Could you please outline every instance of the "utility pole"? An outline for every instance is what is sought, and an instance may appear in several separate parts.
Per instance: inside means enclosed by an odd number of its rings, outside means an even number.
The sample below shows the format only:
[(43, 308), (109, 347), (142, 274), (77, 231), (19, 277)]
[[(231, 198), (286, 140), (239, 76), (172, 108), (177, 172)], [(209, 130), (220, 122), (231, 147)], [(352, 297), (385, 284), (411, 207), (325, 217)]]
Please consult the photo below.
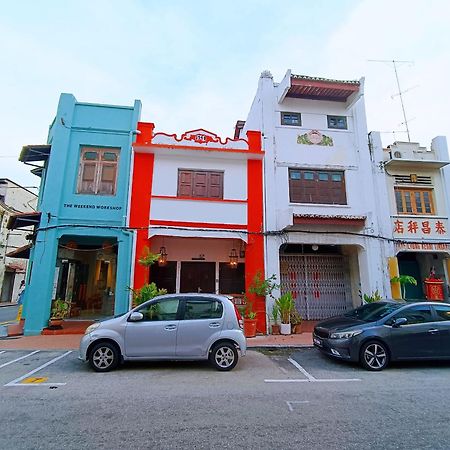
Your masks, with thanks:
[(398, 93), (395, 95), (398, 95), (400, 99), (403, 114), (406, 131), (408, 139), (408, 142), (411, 142), (409, 128), (404, 105), (403, 98), (398, 75), (397, 68), (397, 63), (408, 63), (413, 64), (413, 61), (388, 60), (368, 60), (369, 62), (373, 62), (392, 63), (394, 70), (398, 89)]

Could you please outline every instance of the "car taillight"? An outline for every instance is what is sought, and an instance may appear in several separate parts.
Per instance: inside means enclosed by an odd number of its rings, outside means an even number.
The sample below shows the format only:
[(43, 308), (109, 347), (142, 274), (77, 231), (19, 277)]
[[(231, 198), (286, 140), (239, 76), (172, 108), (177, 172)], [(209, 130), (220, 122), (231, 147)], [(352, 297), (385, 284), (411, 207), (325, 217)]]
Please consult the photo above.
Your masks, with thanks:
[(234, 306), (235, 312), (238, 323), (240, 328), (243, 329), (243, 321), (240, 313), (235, 304)]

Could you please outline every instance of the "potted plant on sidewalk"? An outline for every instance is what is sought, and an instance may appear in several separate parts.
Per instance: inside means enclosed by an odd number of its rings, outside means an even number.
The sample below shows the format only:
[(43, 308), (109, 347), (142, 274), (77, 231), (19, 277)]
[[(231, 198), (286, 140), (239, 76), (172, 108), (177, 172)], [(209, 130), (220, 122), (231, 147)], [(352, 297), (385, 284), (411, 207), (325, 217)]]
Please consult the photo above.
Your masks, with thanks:
[(64, 300), (60, 299), (55, 299), (52, 303), (51, 315), (49, 321), (49, 327), (53, 329), (61, 329), (62, 327), (63, 320), (69, 316), (70, 312), (70, 303)]
[(280, 330), (282, 335), (287, 335), (291, 334), (291, 330), (290, 317), (291, 312), (294, 307), (294, 302), (291, 292), (287, 292), (277, 299), (275, 303), (279, 311), (281, 320), (281, 325)]
[(279, 335), (280, 333), (280, 325), (278, 324), (279, 312), (277, 305), (273, 305), (272, 310), (272, 321), (273, 319), (272, 328), (272, 334), (275, 335)]
[(301, 329), (302, 321), (302, 317), (299, 313), (294, 305), (292, 311), (291, 309), (290, 316), (291, 330), (293, 334), (301, 334), (302, 332), (302, 327)]

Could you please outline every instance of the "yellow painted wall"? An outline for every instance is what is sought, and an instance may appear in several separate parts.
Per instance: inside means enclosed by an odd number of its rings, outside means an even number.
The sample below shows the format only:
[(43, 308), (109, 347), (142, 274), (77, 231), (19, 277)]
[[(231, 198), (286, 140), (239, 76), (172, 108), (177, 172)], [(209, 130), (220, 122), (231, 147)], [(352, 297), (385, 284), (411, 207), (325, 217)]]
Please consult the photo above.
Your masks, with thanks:
[[(399, 276), (399, 270), (397, 257), (389, 257), (388, 259), (389, 275), (390, 279), (396, 276)], [(391, 288), (392, 298), (395, 299), (400, 299), (402, 298), (401, 291), (401, 286), (399, 282), (391, 282)]]

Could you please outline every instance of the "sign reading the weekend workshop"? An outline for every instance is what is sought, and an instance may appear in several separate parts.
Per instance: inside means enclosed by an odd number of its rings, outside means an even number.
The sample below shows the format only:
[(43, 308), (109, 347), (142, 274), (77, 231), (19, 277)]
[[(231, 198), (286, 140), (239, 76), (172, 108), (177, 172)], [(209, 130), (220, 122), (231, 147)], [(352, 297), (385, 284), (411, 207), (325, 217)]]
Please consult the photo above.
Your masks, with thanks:
[(106, 210), (121, 210), (123, 206), (103, 205), (84, 204), (70, 203), (64, 203), (64, 208), (79, 209), (85, 209)]

